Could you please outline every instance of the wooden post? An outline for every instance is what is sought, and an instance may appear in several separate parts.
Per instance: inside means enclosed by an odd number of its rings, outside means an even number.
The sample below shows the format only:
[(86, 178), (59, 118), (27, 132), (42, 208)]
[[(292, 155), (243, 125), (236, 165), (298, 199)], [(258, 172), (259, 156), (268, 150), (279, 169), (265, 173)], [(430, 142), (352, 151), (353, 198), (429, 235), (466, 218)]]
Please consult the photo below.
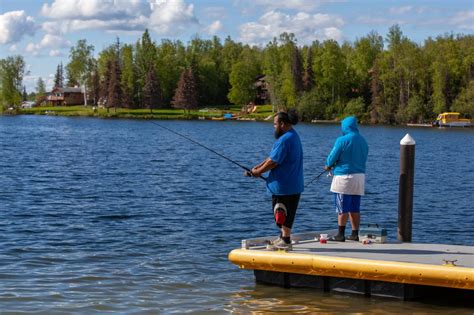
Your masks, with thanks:
[(414, 172), (415, 141), (409, 134), (406, 134), (404, 138), (400, 142), (400, 166), (399, 189), (398, 216), (398, 233), (397, 237), (399, 241), (406, 242), (412, 242), (412, 224), (413, 202)]

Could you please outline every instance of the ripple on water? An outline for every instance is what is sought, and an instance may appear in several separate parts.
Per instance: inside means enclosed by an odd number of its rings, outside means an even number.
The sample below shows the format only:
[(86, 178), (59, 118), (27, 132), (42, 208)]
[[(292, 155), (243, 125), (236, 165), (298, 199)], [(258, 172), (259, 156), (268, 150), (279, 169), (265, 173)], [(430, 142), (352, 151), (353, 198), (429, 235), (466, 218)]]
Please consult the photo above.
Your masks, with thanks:
[[(392, 312), (466, 311), (461, 307), (370, 299), (297, 289), (288, 290), (255, 284), (252, 272), (239, 269), (227, 261), (229, 250), (240, 246), (241, 239), (275, 234), (269, 196), (265, 194), (263, 181), (243, 177), (239, 168), (184, 140), (143, 121), (81, 119), (75, 118), (20, 116), (16, 117), (0, 117), (1, 172), (0, 177), (0, 303), (2, 312), (79, 313), (245, 313)], [(444, 243), (462, 243), (474, 245), (474, 219), (465, 215), (473, 208), (468, 197), (474, 189), (474, 167), (470, 160), (474, 147), (462, 144), (472, 142), (473, 133), (452, 132), (440, 134), (434, 130), (417, 133), (414, 214), (414, 240), (422, 242), (437, 242), (442, 234)], [(407, 131), (403, 128), (361, 127), (371, 147), (367, 172), (367, 194), (363, 199), (363, 221), (384, 224), (392, 238), (396, 238), (398, 197), (399, 141)], [(254, 166), (269, 153), (273, 140), (271, 123), (227, 124), (203, 122), (165, 121), (167, 125), (245, 165)], [(330, 179), (321, 177), (305, 189), (295, 223), (295, 231), (334, 228), (335, 216), (329, 191)], [(320, 173), (324, 159), (340, 132), (339, 126), (297, 125), (304, 147), (306, 181)], [(440, 182), (437, 177), (454, 179)], [(432, 153), (435, 144), (439, 154)]]

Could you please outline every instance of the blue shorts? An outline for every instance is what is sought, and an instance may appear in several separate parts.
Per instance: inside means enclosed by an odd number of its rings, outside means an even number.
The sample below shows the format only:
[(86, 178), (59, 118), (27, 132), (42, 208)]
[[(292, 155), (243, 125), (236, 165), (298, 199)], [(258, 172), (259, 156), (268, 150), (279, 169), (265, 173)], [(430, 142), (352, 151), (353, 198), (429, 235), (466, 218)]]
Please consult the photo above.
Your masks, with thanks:
[(359, 195), (350, 195), (346, 194), (334, 193), (334, 201), (336, 212), (339, 214), (347, 213), (349, 212), (358, 213), (360, 212), (360, 208), (361, 196)]

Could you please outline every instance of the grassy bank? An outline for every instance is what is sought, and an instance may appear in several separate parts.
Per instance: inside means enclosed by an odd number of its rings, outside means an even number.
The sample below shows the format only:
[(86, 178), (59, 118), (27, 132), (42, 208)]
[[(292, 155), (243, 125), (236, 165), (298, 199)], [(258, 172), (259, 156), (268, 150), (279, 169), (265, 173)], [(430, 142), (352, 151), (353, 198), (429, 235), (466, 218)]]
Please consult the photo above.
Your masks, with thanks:
[(80, 105), (78, 106), (46, 107), (37, 107), (25, 109), (17, 109), (15, 114), (44, 115), (70, 116), (89, 117), (118, 118), (153, 119), (211, 119), (214, 117), (221, 117), (227, 113), (232, 113), (239, 117), (259, 120), (263, 120), (272, 114), (272, 106), (268, 105), (258, 106), (254, 113), (242, 115), (240, 111), (242, 107), (236, 106), (225, 106), (200, 109), (191, 111), (187, 113), (180, 109), (156, 109), (151, 112), (149, 109), (134, 109), (118, 108), (115, 110), (111, 107), (108, 112), (106, 108), (97, 108), (90, 106), (84, 106)]

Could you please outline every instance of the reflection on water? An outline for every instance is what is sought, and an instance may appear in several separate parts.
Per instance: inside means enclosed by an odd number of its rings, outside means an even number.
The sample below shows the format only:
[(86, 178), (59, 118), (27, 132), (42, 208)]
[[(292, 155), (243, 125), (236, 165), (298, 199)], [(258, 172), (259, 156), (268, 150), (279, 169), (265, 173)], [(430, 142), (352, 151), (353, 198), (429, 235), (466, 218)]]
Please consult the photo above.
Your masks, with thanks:
[(273, 312), (278, 313), (304, 314), (313, 313), (368, 313), (390, 314), (397, 313), (412, 313), (416, 312), (427, 313), (454, 313), (454, 308), (458, 314), (472, 314), (474, 305), (472, 302), (466, 305), (466, 301), (463, 302), (457, 301), (453, 304), (438, 305), (435, 300), (420, 302), (406, 301), (377, 297), (366, 298), (363, 296), (342, 294), (334, 292), (328, 293), (316, 290), (298, 288), (284, 289), (279, 287), (260, 284), (250, 287), (243, 287), (238, 293), (231, 295), (231, 303), (225, 310), (231, 312), (257, 314)]
[[(426, 312), (447, 310), (447, 306), (328, 294), (316, 291), (280, 288), (254, 284), (252, 272), (241, 270), (227, 260), (228, 252), (240, 246), (240, 240), (275, 234), (269, 197), (265, 195), (263, 181), (243, 177), (241, 169), (217, 156), (146, 121), (112, 120), (56, 117), (19, 116), (0, 118), (0, 312), (81, 313), (186, 313), (260, 313), (271, 312), (300, 313), (323, 312)], [(363, 200), (363, 220), (368, 223), (384, 223), (390, 238), (396, 238), (399, 142), (408, 130), (417, 142), (413, 234), (414, 242), (437, 242), (474, 245), (474, 216), (465, 215), (472, 212), (472, 201), (468, 198), (474, 190), (474, 129), (449, 131), (378, 127), (361, 127), (370, 145), (367, 173), (367, 195)], [(271, 123), (162, 121), (166, 125), (245, 165), (253, 166), (267, 155), (274, 141)], [(303, 194), (295, 223), (295, 233), (335, 228), (336, 219), (332, 206), (332, 196), (328, 193), (330, 179), (323, 177), (310, 185)], [(339, 126), (302, 125), (297, 125), (303, 144), (306, 182), (320, 173), (325, 159), (340, 131)], [(451, 309), (462, 312), (465, 308), (450, 305)]]

